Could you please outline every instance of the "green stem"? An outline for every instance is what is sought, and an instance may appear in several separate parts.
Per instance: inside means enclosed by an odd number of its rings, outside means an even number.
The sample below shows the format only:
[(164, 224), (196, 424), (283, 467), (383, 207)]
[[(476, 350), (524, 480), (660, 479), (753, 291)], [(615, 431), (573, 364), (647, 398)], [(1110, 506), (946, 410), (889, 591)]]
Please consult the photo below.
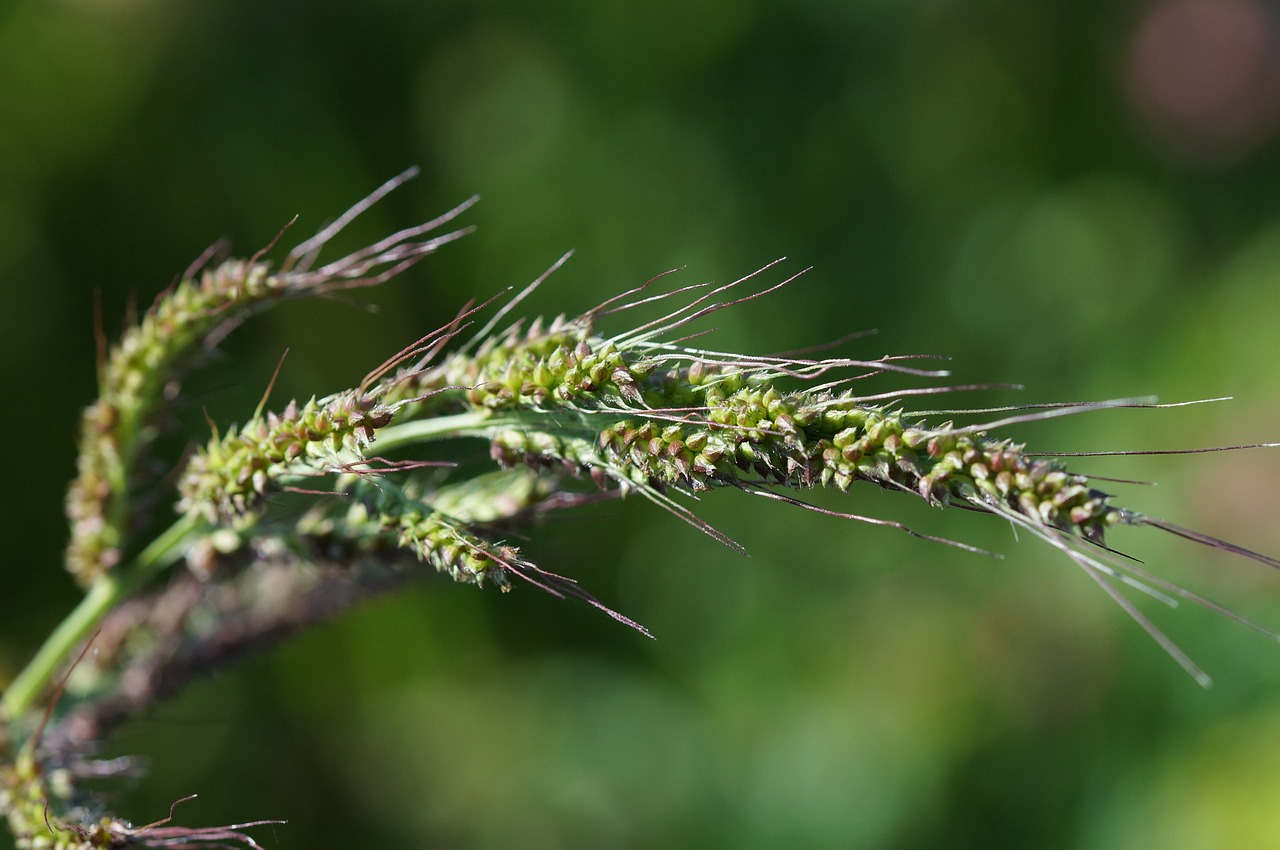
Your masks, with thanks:
[(503, 422), (486, 411), (475, 411), (467, 413), (416, 420), (388, 426), (377, 432), (376, 446), (379, 451), (397, 448), (436, 439), (464, 436), (485, 437), (487, 430)]
[[(180, 519), (153, 542), (130, 563), (105, 575), (93, 583), (82, 600), (49, 637), (26, 668), (16, 677), (0, 701), (0, 716), (12, 720), (27, 711), (58, 669), (80, 643), (116, 605), (180, 556), (183, 544), (197, 528), (197, 521), (189, 516)], [(503, 422), (485, 410), (455, 415), (425, 419), (387, 427), (378, 433), (379, 449), (390, 449), (435, 439), (462, 436), (484, 436), (488, 429)]]
[(9, 720), (15, 719), (28, 710), (57, 670), (77, 646), (119, 602), (153, 577), (157, 572), (175, 561), (182, 553), (182, 543), (188, 539), (198, 524), (190, 517), (182, 517), (157, 538), (131, 562), (120, 569), (105, 575), (93, 583), (83, 599), (52, 633), (28, 665), (13, 681), (0, 702), (0, 716)]
[(492, 438), (496, 432), (509, 428), (519, 430), (551, 430), (560, 434), (580, 434), (584, 430), (593, 436), (597, 430), (590, 422), (592, 415), (584, 411), (544, 411), (513, 407), (497, 412), (482, 410), (453, 415), (415, 419), (385, 427), (377, 432), (376, 448), (381, 451), (441, 439), (461, 437)]

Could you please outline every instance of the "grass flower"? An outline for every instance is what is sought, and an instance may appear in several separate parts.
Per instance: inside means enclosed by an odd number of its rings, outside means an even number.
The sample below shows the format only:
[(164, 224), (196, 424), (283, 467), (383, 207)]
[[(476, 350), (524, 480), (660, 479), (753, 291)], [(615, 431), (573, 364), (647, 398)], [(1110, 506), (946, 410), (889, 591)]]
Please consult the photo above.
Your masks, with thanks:
[[(66, 564), (87, 595), (0, 701), (0, 805), (21, 848), (259, 846), (248, 831), (276, 820), (197, 829), (173, 826), (174, 814), (143, 827), (89, 813), (81, 756), (117, 725), (197, 676), (346, 609), (364, 597), (427, 573), (506, 590), (521, 583), (586, 602), (647, 636), (645, 628), (604, 604), (573, 580), (531, 563), (508, 536), (553, 511), (604, 498), (640, 495), (730, 547), (739, 544), (692, 513), (686, 498), (725, 488), (975, 551), (973, 546), (920, 533), (896, 521), (817, 508), (801, 498), (811, 488), (845, 491), (861, 482), (946, 507), (991, 515), (1051, 545), (1095, 581), (1200, 683), (1209, 677), (1123, 594), (1132, 589), (1170, 604), (1187, 599), (1277, 638), (1276, 634), (1154, 574), (1110, 547), (1107, 534), (1118, 526), (1147, 526), (1279, 568), (1278, 560), (1124, 507), (1062, 457), (1044, 457), (997, 433), (1021, 422), (1120, 407), (1168, 407), (1147, 399), (959, 411), (913, 410), (915, 400), (980, 387), (947, 385), (927, 357), (753, 356), (701, 347), (696, 323), (717, 312), (766, 295), (796, 278), (749, 290), (774, 264), (724, 286), (694, 285), (653, 293), (657, 279), (577, 315), (503, 325), (513, 310), (565, 260), (504, 303), (465, 304), (455, 320), (425, 335), (369, 372), (357, 387), (268, 410), (266, 399), (246, 422), (214, 430), (177, 475), (176, 523), (147, 542), (138, 540), (143, 508), (168, 481), (148, 478), (140, 464), (182, 374), (246, 316), (282, 300), (384, 281), (466, 231), (429, 236), (467, 206), (321, 266), (318, 252), (344, 225), (408, 176), (406, 172), (295, 249), (275, 268), (262, 257), (193, 265), (122, 338), (100, 365), (101, 397), (84, 413), (78, 475), (67, 494), (71, 533)], [(36, 700), (91, 632), (98, 652), (74, 705), (57, 723), (31, 720)], [(480, 472), (422, 458), (424, 444), (460, 439), (484, 439), (497, 468)], [(889, 393), (858, 393), (859, 380), (889, 373), (909, 385)], [(599, 328), (641, 307), (661, 314), (612, 334)], [(180, 561), (187, 564), (160, 587), (151, 580)]]

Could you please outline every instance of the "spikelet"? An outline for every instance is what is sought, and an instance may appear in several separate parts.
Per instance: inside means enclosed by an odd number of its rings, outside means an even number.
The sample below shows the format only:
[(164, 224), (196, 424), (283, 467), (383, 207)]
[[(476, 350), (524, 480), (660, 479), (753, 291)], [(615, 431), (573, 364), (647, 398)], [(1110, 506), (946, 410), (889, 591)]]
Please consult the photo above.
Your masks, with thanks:
[[(859, 360), (841, 358), (753, 357), (699, 349), (662, 339), (698, 318), (770, 292), (795, 278), (743, 297), (713, 300), (756, 274), (706, 292), (657, 320), (609, 337), (595, 330), (598, 318), (691, 289), (626, 302), (628, 293), (578, 317), (519, 323), (496, 335), (489, 328), (438, 363), (415, 363), (387, 380), (381, 390), (387, 399), (429, 396), (404, 412), (405, 421), (471, 412), (488, 414), (487, 424), (476, 430), (489, 438), (491, 455), (502, 467), (524, 466), (588, 476), (603, 488), (642, 495), (735, 549), (733, 540), (700, 520), (672, 495), (727, 487), (811, 508), (786, 492), (826, 486), (845, 492), (859, 480), (916, 496), (937, 507), (958, 506), (999, 517), (1060, 549), (1094, 579), (1196, 679), (1206, 685), (1209, 678), (1117, 589), (1124, 585), (1173, 605), (1178, 596), (1214, 610), (1276, 639), (1276, 635), (1123, 559), (1107, 547), (1107, 531), (1119, 525), (1149, 526), (1280, 569), (1276, 559), (1114, 504), (1111, 497), (1058, 458), (1044, 458), (990, 432), (1021, 422), (1118, 407), (1165, 407), (1145, 398), (1016, 409), (1015, 415), (976, 425), (936, 422), (904, 408), (907, 397), (985, 388), (981, 386), (933, 386), (871, 396), (856, 396), (848, 384), (871, 374), (894, 372), (906, 378), (938, 378), (947, 373), (918, 367), (909, 356)], [(893, 521), (823, 511), (928, 537)], [(839, 371), (857, 370), (841, 379), (826, 379)]]
[(301, 476), (325, 474), (363, 456), (363, 450), (371, 443), (375, 430), (390, 423), (393, 411), (353, 389), (318, 401), (313, 399), (301, 406), (291, 402), (283, 411), (254, 418), (242, 428), (232, 428), (226, 436), (214, 435), (204, 450), (193, 455), (180, 479), (178, 511), (196, 515), (211, 523), (230, 523), (255, 512), (283, 475)]
[(205, 269), (220, 246), (215, 246), (188, 269), (121, 338), (108, 354), (100, 332), (99, 398), (83, 414), (79, 442), (78, 472), (67, 493), (66, 509), (72, 532), (67, 552), (67, 568), (83, 586), (117, 566), (127, 549), (126, 537), (135, 519), (131, 514), (131, 497), (149, 484), (139, 461), (158, 430), (161, 412), (187, 369), (248, 316), (288, 299), (381, 283), (468, 231), (464, 229), (425, 239), (424, 235), (453, 219), (470, 205), (470, 201), (425, 224), (399, 232), (368, 247), (318, 267), (318, 253), (331, 238), (367, 208), (416, 173), (414, 168), (389, 181), (312, 238), (296, 246), (276, 270), (260, 258), (271, 246), (249, 260), (229, 260)]

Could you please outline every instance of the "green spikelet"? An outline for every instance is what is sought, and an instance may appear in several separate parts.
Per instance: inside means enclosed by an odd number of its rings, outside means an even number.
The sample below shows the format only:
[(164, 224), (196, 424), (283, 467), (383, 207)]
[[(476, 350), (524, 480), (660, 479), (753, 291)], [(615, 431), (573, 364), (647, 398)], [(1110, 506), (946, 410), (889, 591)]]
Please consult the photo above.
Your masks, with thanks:
[(254, 512), (269, 493), (278, 490), (282, 476), (321, 476), (362, 459), (364, 450), (372, 441), (375, 431), (391, 423), (393, 411), (353, 389), (318, 401), (314, 399), (301, 406), (291, 402), (283, 411), (255, 418), (241, 428), (232, 430), (224, 437), (213, 436), (206, 448), (191, 458), (180, 481), (179, 512), (196, 515), (210, 523), (232, 521)]
[(173, 388), (194, 361), (250, 315), (288, 299), (380, 283), (467, 231), (457, 231), (427, 240), (419, 237), (462, 213), (468, 203), (429, 223), (397, 233), (370, 247), (317, 268), (315, 264), (321, 247), (357, 215), (417, 172), (413, 169), (393, 179), (315, 236), (295, 248), (279, 269), (257, 259), (230, 260), (201, 271), (203, 257), (128, 330), (100, 366), (99, 397), (84, 413), (80, 430), (78, 472), (67, 493), (66, 510), (72, 531), (67, 553), (67, 569), (85, 586), (119, 564), (127, 547), (125, 538), (135, 518), (130, 515), (131, 496), (152, 483), (140, 471), (139, 460), (158, 431), (166, 388)]

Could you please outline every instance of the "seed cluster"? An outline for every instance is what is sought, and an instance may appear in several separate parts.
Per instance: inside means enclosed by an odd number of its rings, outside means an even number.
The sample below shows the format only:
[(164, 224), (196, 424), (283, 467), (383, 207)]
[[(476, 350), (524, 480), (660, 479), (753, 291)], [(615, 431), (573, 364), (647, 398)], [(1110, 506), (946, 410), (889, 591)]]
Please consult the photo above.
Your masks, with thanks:
[(652, 369), (643, 362), (625, 356), (612, 341), (593, 335), (587, 319), (566, 320), (561, 315), (544, 328), (540, 320), (534, 322), (523, 335), (515, 327), (500, 336), (485, 340), (474, 355), (458, 354), (446, 358), (438, 367), (422, 371), (410, 370), (388, 383), (397, 395), (387, 395), (388, 399), (451, 387), (463, 387), (461, 393), (441, 393), (431, 409), (435, 413), (444, 405), (467, 405), (474, 409), (498, 411), (515, 407), (546, 409), (561, 407), (591, 407), (616, 398), (635, 405), (641, 403), (640, 387)]
[(99, 399), (86, 410), (82, 418), (77, 476), (68, 489), (66, 508), (72, 533), (67, 555), (68, 568), (82, 584), (87, 584), (120, 562), (123, 530), (108, 505), (122, 501), (133, 486), (138, 457), (150, 441), (156, 428), (150, 420), (164, 388), (218, 328), (238, 319), (257, 306), (288, 294), (293, 284), (288, 276), (271, 275), (266, 264), (232, 259), (202, 273), (198, 279), (184, 279), (155, 303), (139, 322), (125, 333), (102, 367)]
[(85, 411), (80, 432), (77, 476), (69, 488), (65, 508), (72, 530), (66, 565), (80, 583), (87, 585), (119, 565), (128, 546), (125, 537), (139, 519), (132, 499), (144, 486), (157, 484), (157, 475), (146, 476), (139, 460), (159, 429), (166, 400), (176, 394), (178, 382), (200, 352), (215, 346), (221, 338), (251, 314), (288, 298), (376, 284), (386, 280), (468, 231), (460, 230), (432, 237), (428, 234), (466, 210), (470, 201), (429, 222), (397, 232), (369, 246), (318, 267), (314, 266), (324, 246), (362, 211), (416, 173), (412, 169), (391, 180), (291, 252), (283, 267), (273, 272), (270, 265), (257, 259), (230, 260), (200, 271), (206, 256), (129, 328), (101, 365), (99, 399)]
[(510, 586), (505, 567), (519, 562), (519, 550), (509, 546), (496, 547), (439, 515), (428, 510), (413, 509), (384, 517), (385, 529), (394, 534), (398, 547), (414, 552), (419, 560), (460, 583), (482, 586), (488, 581), (506, 591)]
[[(552, 413), (558, 403), (581, 415), (558, 423), (539, 417), (518, 428), (502, 429), (492, 436), (491, 456), (505, 467), (523, 463), (537, 468), (559, 465), (625, 486), (679, 486), (694, 492), (746, 483), (768, 483), (790, 488), (831, 487), (844, 491), (859, 480), (914, 493), (937, 507), (960, 502), (988, 511), (997, 505), (1049, 527), (1102, 543), (1105, 531), (1126, 517), (1083, 477), (1067, 472), (1060, 462), (1027, 458), (1021, 445), (945, 424), (935, 428), (905, 421), (901, 411), (823, 392), (783, 392), (776, 387), (776, 375), (765, 370), (696, 361), (690, 367), (656, 373), (651, 364), (606, 340), (584, 336), (570, 334), (512, 335), (474, 357), (454, 357), (435, 379), (466, 385), (465, 400), (477, 409), (501, 410), (512, 406)], [(605, 415), (624, 406), (638, 415), (619, 420)]]
[[(360, 454), (391, 417), (392, 404), (406, 404), (398, 418), (430, 417), (460, 410), (481, 411), (513, 424), (488, 430), (491, 456), (503, 467), (561, 468), (590, 475), (600, 486), (662, 490), (672, 486), (694, 492), (725, 486), (833, 487), (844, 492), (857, 480), (915, 494), (936, 506), (960, 503), (993, 513), (1015, 512), (1035, 524), (1101, 543), (1108, 528), (1125, 521), (1126, 513), (1110, 505), (1107, 496), (1057, 462), (1028, 458), (1020, 445), (946, 423), (936, 428), (907, 421), (900, 409), (864, 403), (849, 393), (779, 390), (779, 371), (759, 364), (708, 362), (687, 353), (688, 365), (657, 371), (650, 353), (592, 334), (589, 318), (560, 319), (544, 328), (540, 322), (484, 340), (475, 353), (457, 352), (433, 367), (411, 366), (367, 394), (349, 393), (257, 421), (217, 442), (193, 461), (183, 481), (183, 508), (217, 522), (246, 513), (259, 503), (278, 477), (301, 459), (332, 458), (339, 448)], [(384, 523), (401, 545), (461, 582), (499, 576), (486, 547), (429, 511), (395, 510)], [(428, 397), (409, 405), (410, 396)]]
[[(694, 491), (744, 482), (744, 472), (758, 481), (794, 488), (831, 485), (844, 492), (857, 480), (915, 493), (938, 507), (962, 501), (982, 508), (998, 501), (1039, 522), (1101, 542), (1105, 528), (1122, 521), (1122, 512), (1110, 506), (1105, 495), (1089, 487), (1086, 478), (1068, 473), (1058, 463), (1026, 459), (1019, 445), (968, 434), (936, 433), (904, 425), (899, 413), (879, 408), (830, 409), (812, 418), (801, 404), (755, 424), (690, 426), (623, 420), (601, 430), (599, 440), (602, 460), (611, 467), (637, 469), (653, 483), (680, 485)], [(780, 408), (791, 407), (778, 398)]]
[(370, 397), (353, 390), (318, 401), (314, 399), (301, 406), (291, 402), (280, 414), (270, 413), (221, 438), (214, 436), (205, 449), (192, 457), (180, 481), (179, 512), (195, 514), (212, 523), (233, 521), (255, 510), (267, 494), (277, 488), (282, 474), (307, 472), (308, 468), (321, 475), (343, 463), (343, 451), (356, 460), (373, 439), (375, 430), (391, 423), (393, 412)]

